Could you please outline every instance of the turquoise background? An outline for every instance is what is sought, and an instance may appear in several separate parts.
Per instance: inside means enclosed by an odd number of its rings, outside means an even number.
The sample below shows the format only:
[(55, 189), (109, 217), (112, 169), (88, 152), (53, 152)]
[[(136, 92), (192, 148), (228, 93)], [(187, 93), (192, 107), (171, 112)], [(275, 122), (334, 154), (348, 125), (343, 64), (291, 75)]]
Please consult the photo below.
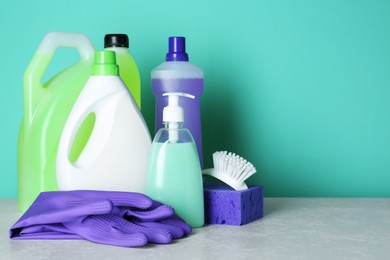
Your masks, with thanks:
[[(187, 37), (187, 49), (192, 62), (205, 70), (205, 89), (202, 99), (202, 120), (204, 151), (207, 166), (212, 166), (211, 153), (217, 150), (234, 151), (252, 162), (259, 171), (249, 182), (263, 184), (267, 196), (378, 197), (390, 197), (390, 0), (358, 0), (354, 1), (336, 0), (209, 1), (205, 0), (193, 1), (174, 0), (160, 1), (109, 1), (73, 0), (61, 1), (37, 0), (32, 1), (4, 1), (0, 9), (1, 91), (0, 99), (1, 133), (0, 157), (1, 163), (0, 197), (16, 197), (17, 170), (16, 157), (17, 134), (22, 115), (22, 79), (24, 71), (37, 47), (46, 33), (52, 31), (84, 32), (91, 38), (97, 49), (103, 49), (103, 34), (120, 32), (129, 34), (131, 52), (139, 66), (142, 82), (143, 113), (150, 128), (153, 129), (154, 103), (150, 83), (150, 71), (163, 61), (167, 47), (167, 37), (171, 35), (183, 35)], [(60, 50), (45, 77), (48, 78), (60, 69), (78, 58), (76, 52)]]

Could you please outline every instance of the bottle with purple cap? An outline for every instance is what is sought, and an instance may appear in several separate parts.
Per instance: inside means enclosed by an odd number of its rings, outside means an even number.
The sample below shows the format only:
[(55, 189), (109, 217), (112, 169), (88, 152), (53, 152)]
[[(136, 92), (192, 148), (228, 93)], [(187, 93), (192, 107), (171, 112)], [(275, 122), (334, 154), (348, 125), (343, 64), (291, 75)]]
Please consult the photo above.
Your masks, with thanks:
[(162, 118), (163, 110), (168, 104), (168, 97), (163, 95), (163, 93), (176, 92), (185, 93), (196, 97), (193, 99), (180, 99), (180, 105), (184, 110), (185, 115), (184, 116), (185, 120), (184, 125), (191, 133), (194, 138), (198, 152), (201, 167), (203, 168), (202, 141), (201, 130), (200, 101), (200, 97), (203, 91), (203, 76), (204, 74), (202, 70), (189, 62), (188, 54), (186, 52), (185, 37), (173, 36), (175, 37), (169, 37), (169, 47), (165, 62), (161, 64), (151, 71), (152, 85), (152, 91), (156, 99), (155, 126), (155, 132), (164, 127)]

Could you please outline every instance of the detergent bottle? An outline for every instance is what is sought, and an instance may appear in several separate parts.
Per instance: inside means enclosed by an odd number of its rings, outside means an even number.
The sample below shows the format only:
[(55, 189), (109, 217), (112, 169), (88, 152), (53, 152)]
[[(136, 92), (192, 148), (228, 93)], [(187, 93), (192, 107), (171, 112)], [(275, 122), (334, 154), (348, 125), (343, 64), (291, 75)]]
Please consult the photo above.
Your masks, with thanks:
[(203, 91), (203, 76), (204, 74), (202, 70), (189, 62), (188, 54), (186, 52), (185, 37), (169, 37), (169, 49), (164, 63), (153, 69), (151, 73), (152, 83), (152, 91), (156, 99), (155, 114), (155, 132), (164, 127), (162, 117), (164, 107), (166, 107), (168, 103), (168, 97), (162, 95), (163, 93), (172, 92), (176, 92), (187, 93), (196, 97), (193, 99), (186, 99), (182, 100), (181, 105), (183, 107), (186, 120), (185, 125), (194, 138), (197, 148), (202, 169), (203, 167), (202, 140), (201, 130), (200, 97)]
[(147, 180), (146, 189), (146, 194), (158, 201), (172, 206), (177, 214), (188, 223), (191, 227), (195, 228), (203, 226), (204, 222), (204, 202), (202, 177), (198, 154), (194, 140), (189, 130), (183, 127), (183, 121), (185, 127), (185, 113), (179, 103), (179, 98), (183, 97), (193, 99), (194, 96), (184, 93), (164, 93), (163, 95), (168, 98), (168, 106), (163, 109), (163, 120), (166, 126), (158, 131), (153, 141), (150, 155)]
[(141, 108), (141, 95), (140, 78), (137, 65), (135, 61), (131, 55), (129, 51), (129, 40), (127, 34), (106, 34), (104, 40), (104, 44), (105, 50), (110, 50), (116, 52), (116, 57), (117, 63), (119, 67), (119, 74), (121, 78), (124, 82), (127, 87), (130, 91), (140, 110)]
[[(94, 48), (90, 40), (86, 35), (79, 33), (50, 32), (46, 35), (42, 41), (27, 68), (24, 75), (24, 114), (20, 128), (18, 139), (18, 207), (21, 212), (26, 211), (40, 192), (57, 190), (55, 167), (56, 156), (61, 133), (67, 118), (82, 88), (90, 75), (90, 67), (93, 61)], [(67, 68), (56, 75), (44, 84), (41, 83), (41, 79), (51, 60), (56, 50), (64, 47), (77, 49), (80, 55), (80, 61), (74, 65)], [(89, 118), (77, 135), (77, 144), (72, 148), (71, 157), (76, 158), (82, 149), (90, 133), (93, 118)]]
[[(144, 192), (145, 188), (147, 160), (149, 156), (151, 141), (149, 130), (135, 101), (119, 75), (114, 51), (96, 51), (92, 73), (75, 104), (64, 127), (60, 140), (57, 156), (56, 172), (58, 185), (60, 190), (68, 190), (85, 189), (102, 190)], [(90, 137), (77, 159), (72, 161), (70, 153), (78, 129), (90, 115), (95, 119)]]

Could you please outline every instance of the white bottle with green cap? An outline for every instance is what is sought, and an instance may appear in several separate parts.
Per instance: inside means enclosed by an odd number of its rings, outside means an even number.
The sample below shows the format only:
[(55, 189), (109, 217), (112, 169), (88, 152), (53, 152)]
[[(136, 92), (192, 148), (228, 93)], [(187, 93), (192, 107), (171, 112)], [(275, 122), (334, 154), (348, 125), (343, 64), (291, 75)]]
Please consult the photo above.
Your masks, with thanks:
[[(147, 162), (151, 145), (151, 138), (146, 124), (140, 112), (134, 99), (119, 76), (115, 53), (111, 51), (96, 51), (91, 75), (76, 102), (67, 120), (60, 140), (56, 163), (56, 173), (59, 190), (91, 189), (102, 190), (144, 192), (145, 188)], [(70, 153), (75, 135), (85, 119), (90, 116), (94, 117), (94, 126), (90, 137), (84, 149), (75, 161), (70, 161)]]

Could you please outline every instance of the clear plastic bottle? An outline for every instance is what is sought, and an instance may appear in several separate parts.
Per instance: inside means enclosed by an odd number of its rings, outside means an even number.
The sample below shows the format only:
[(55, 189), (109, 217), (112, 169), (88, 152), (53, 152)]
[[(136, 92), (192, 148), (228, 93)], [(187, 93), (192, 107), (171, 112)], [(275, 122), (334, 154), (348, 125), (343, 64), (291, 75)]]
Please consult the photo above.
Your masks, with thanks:
[(194, 138), (197, 148), (202, 169), (203, 167), (202, 140), (201, 130), (200, 97), (203, 92), (203, 80), (204, 74), (202, 70), (189, 62), (188, 54), (186, 52), (185, 37), (169, 37), (169, 49), (166, 55), (166, 61), (151, 71), (152, 83), (152, 91), (156, 99), (155, 122), (155, 132), (164, 127), (162, 119), (163, 109), (168, 105), (168, 97), (161, 95), (164, 93), (173, 92), (177, 92), (189, 94), (196, 97), (193, 99), (183, 99), (181, 102), (181, 106), (184, 110), (184, 114), (186, 119), (185, 126), (191, 133)]
[(156, 200), (172, 206), (177, 214), (193, 228), (204, 226), (204, 205), (202, 177), (198, 154), (194, 140), (189, 130), (183, 127), (184, 115), (183, 109), (178, 104), (178, 100), (180, 96), (193, 98), (193, 96), (182, 93), (168, 93), (163, 95), (169, 96), (169, 105), (164, 109), (163, 116), (165, 127), (159, 130), (154, 139), (151, 150), (146, 187), (146, 194)]
[(133, 97), (136, 102), (139, 109), (141, 109), (141, 95), (140, 78), (138, 68), (136, 63), (129, 51), (129, 42), (127, 34), (106, 34), (104, 40), (104, 44), (105, 50), (115, 51), (117, 63), (119, 67), (119, 74), (121, 78), (131, 93)]
[[(95, 50), (89, 38), (85, 35), (80, 33), (50, 32), (43, 39), (24, 73), (24, 116), (20, 127), (18, 139), (18, 204), (20, 212), (25, 212), (40, 193), (44, 191), (54, 191), (58, 189), (56, 179), (56, 158), (59, 140), (64, 126), (70, 112), (77, 98), (89, 77)], [(60, 48), (72, 48), (77, 49), (80, 55), (80, 61), (58, 73), (44, 84), (40, 82), (56, 51)], [(89, 117), (77, 133), (74, 144), (69, 154), (72, 159), (77, 158), (88, 140), (93, 126), (93, 118)]]

